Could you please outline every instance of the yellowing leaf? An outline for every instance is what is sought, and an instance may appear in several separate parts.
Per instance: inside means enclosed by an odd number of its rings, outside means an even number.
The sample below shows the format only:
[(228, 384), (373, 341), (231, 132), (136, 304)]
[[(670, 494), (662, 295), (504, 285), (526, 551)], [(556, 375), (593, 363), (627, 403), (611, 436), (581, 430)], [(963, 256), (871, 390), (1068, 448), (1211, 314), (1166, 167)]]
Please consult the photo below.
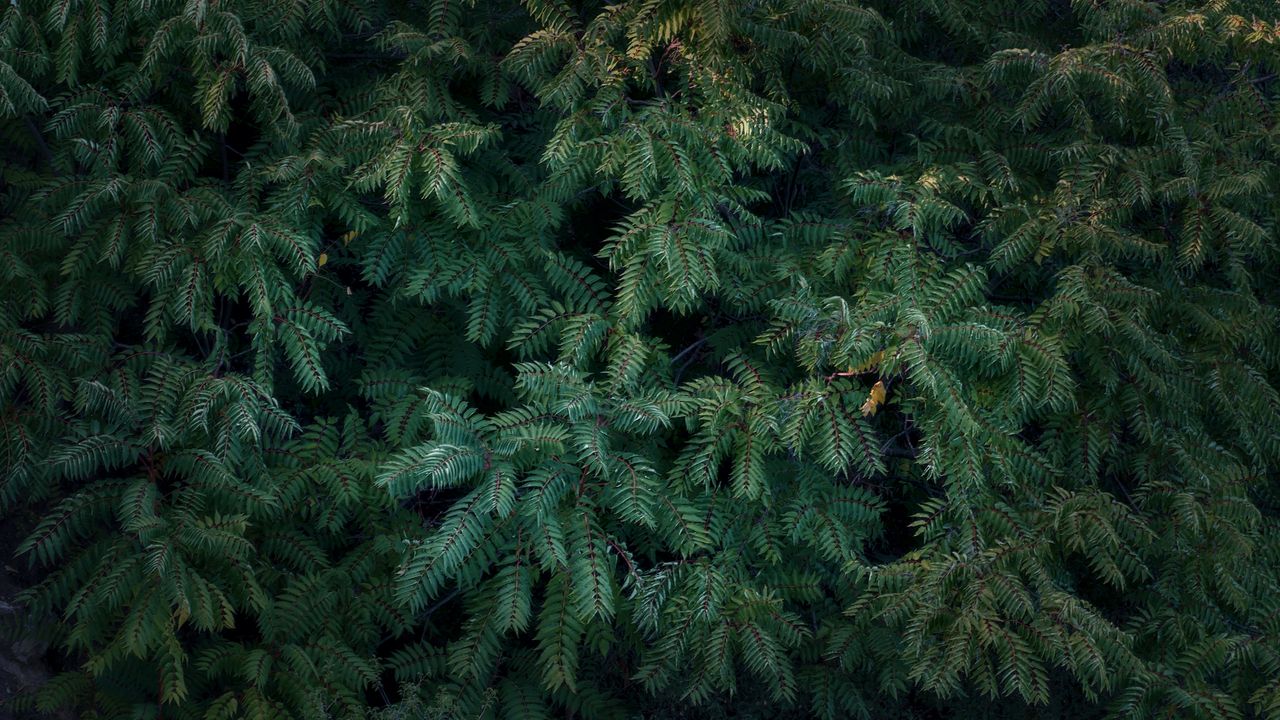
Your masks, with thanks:
[(345, 246), (353, 239), (359, 235), (356, 231), (352, 230), (340, 236), (340, 238)]
[(327, 253), (321, 253), (317, 260), (317, 267), (323, 267), (328, 261), (328, 257)]
[(877, 404), (883, 404), (885, 401), (887, 393), (883, 381), (877, 381), (870, 391), (870, 399)]
[(883, 381), (877, 381), (871, 390), (868, 397), (861, 407), (861, 411), (864, 416), (870, 416), (876, 413), (880, 405), (884, 404), (887, 394)]
[(850, 366), (848, 370), (848, 374), (856, 374), (864, 372), (876, 366), (882, 362), (884, 357), (884, 351), (882, 350), (869, 357), (865, 362), (857, 366)]

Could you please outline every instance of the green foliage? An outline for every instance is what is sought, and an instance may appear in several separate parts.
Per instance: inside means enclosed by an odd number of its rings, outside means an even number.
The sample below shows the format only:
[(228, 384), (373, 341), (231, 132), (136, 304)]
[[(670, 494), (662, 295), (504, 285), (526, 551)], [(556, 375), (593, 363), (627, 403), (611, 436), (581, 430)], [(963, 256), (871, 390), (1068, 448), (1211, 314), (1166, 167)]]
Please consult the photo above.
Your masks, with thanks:
[(1280, 124), (1280, 10), (1272, 0), (1045, 0), (486, 2), (13, 0), (0, 18), (0, 513), (31, 529), (16, 553), (41, 573), (22, 598), (31, 614), (56, 617), (60, 674), (25, 703), (102, 718), (537, 717), (1177, 717), (1225, 720), (1280, 717)]

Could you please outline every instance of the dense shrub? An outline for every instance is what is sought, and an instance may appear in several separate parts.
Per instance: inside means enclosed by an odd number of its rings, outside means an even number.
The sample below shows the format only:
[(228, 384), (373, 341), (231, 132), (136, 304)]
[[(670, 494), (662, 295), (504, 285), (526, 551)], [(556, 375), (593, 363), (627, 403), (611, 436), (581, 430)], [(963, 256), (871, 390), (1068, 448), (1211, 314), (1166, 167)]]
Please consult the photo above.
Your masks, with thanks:
[(0, 15), (0, 512), (30, 531), (17, 551), (38, 573), (21, 600), (29, 617), (58, 618), (55, 678), (12, 709), (76, 709), (96, 718), (379, 717), (1280, 717), (1280, 244), (1280, 7), (1272, 0), (629, 0), (614, 3), (486, 0), (12, 0)]

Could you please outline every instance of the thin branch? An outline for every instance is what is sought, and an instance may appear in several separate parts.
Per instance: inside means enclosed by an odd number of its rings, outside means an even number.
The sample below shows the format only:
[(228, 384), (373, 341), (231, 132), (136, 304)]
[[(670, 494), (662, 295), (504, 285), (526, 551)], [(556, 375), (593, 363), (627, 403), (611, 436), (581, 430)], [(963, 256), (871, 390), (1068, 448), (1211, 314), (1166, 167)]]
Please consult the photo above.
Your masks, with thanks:
[[(671, 364), (674, 365), (683, 357), (692, 353), (706, 343), (707, 339), (704, 337), (696, 341), (672, 358)], [(695, 352), (677, 369), (673, 376), (673, 382), (678, 385), (685, 371), (697, 358), (697, 354)]]
[(682, 350), (675, 356), (671, 360), (671, 364), (674, 365), (678, 363), (684, 356), (702, 346), (707, 342), (707, 338), (701, 338)]

